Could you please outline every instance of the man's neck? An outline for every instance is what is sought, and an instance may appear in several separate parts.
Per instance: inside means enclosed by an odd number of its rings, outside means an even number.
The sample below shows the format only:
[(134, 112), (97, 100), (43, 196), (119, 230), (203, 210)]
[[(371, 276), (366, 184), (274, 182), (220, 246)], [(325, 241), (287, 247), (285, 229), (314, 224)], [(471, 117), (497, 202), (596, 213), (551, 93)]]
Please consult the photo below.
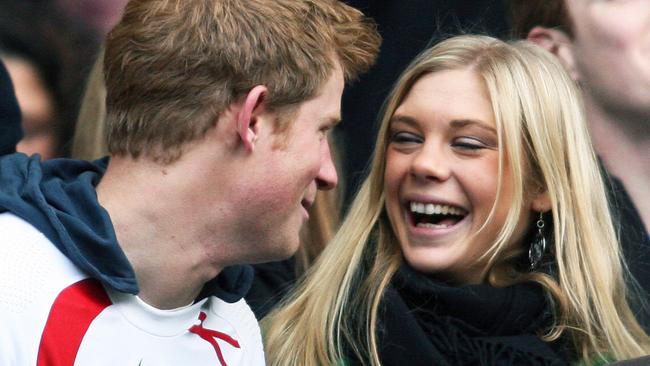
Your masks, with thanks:
[(112, 161), (105, 175), (97, 188), (99, 202), (109, 212), (119, 244), (134, 269), (140, 290), (139, 297), (150, 305), (162, 309), (170, 309), (184, 306), (193, 302), (206, 282), (218, 275), (222, 267), (210, 262), (210, 256), (201, 244), (206, 242), (200, 236), (200, 231), (193, 225), (192, 214), (183, 215), (182, 211), (189, 209), (180, 205), (173, 204), (183, 200), (174, 200), (164, 186), (148, 185), (143, 182), (156, 182), (156, 174), (160, 175), (160, 181), (164, 179), (162, 171), (156, 171), (155, 167), (149, 171), (126, 169), (118, 163)]
[[(643, 128), (639, 128), (640, 124), (647, 125), (649, 121), (630, 121), (619, 119), (606, 113), (592, 102), (587, 101), (588, 122), (595, 149), (603, 161), (609, 172), (621, 180), (639, 212), (647, 232), (650, 228), (650, 178), (650, 132)], [(647, 118), (650, 119), (650, 112)]]

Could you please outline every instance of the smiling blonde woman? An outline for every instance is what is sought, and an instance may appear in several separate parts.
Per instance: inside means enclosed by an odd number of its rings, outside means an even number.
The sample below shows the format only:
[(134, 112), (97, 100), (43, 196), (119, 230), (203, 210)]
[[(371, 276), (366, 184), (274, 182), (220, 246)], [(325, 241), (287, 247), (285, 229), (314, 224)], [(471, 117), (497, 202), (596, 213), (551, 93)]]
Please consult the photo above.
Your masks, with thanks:
[(423, 52), (403, 73), (386, 103), (371, 170), (340, 230), (292, 296), (265, 320), (267, 361), (272, 365), (330, 365), (340, 363), (379, 365), (509, 364), (554, 365), (638, 357), (650, 353), (650, 341), (637, 322), (627, 302), (634, 296), (625, 283), (626, 270), (608, 208), (604, 186), (586, 128), (578, 90), (556, 60), (539, 48), (523, 41), (509, 44), (484, 36), (457, 36)]

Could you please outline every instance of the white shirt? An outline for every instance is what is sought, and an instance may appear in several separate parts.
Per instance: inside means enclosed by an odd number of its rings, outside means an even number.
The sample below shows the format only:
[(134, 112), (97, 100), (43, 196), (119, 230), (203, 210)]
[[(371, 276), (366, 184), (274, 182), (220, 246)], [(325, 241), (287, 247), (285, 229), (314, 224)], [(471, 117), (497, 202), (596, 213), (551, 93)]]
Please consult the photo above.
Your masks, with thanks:
[(253, 313), (243, 298), (235, 303), (227, 303), (213, 296), (186, 307), (170, 310), (161, 310), (148, 305), (136, 296), (115, 291), (104, 287), (98, 280), (90, 278), (77, 269), (49, 240), (28, 223), (10, 213), (2, 213), (0, 217), (0, 366), (24, 365), (53, 366), (148, 365), (163, 366), (170, 365), (250, 366), (265, 365), (259, 326)]

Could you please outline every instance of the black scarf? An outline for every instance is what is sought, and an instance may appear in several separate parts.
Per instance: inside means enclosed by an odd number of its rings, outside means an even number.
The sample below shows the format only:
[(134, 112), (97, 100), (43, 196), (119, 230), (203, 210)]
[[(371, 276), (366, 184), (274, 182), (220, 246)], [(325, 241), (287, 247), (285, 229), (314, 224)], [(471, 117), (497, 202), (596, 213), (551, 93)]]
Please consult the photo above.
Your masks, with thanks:
[(487, 285), (475, 285), (452, 287), (436, 281), (404, 265), (396, 274), (384, 297), (379, 323), (379, 346), (382, 365), (532, 365), (563, 365), (568, 364), (558, 342), (550, 344), (541, 340), (536, 334), (551, 321), (551, 314), (542, 288), (534, 283), (498, 288)]

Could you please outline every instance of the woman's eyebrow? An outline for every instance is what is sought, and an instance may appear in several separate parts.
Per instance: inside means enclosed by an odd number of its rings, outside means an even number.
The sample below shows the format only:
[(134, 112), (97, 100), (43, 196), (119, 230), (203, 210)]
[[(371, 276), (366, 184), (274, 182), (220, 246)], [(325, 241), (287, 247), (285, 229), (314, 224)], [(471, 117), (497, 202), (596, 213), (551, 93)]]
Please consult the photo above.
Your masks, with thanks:
[(403, 123), (408, 125), (414, 127), (418, 125), (417, 121), (413, 118), (409, 116), (401, 115), (394, 115), (390, 120), (390, 124), (397, 123)]
[(457, 119), (450, 122), (450, 126), (453, 128), (458, 129), (469, 126), (474, 126), (483, 129), (487, 130), (495, 134), (497, 133), (496, 129), (489, 125), (485, 122), (481, 120), (473, 119)]

